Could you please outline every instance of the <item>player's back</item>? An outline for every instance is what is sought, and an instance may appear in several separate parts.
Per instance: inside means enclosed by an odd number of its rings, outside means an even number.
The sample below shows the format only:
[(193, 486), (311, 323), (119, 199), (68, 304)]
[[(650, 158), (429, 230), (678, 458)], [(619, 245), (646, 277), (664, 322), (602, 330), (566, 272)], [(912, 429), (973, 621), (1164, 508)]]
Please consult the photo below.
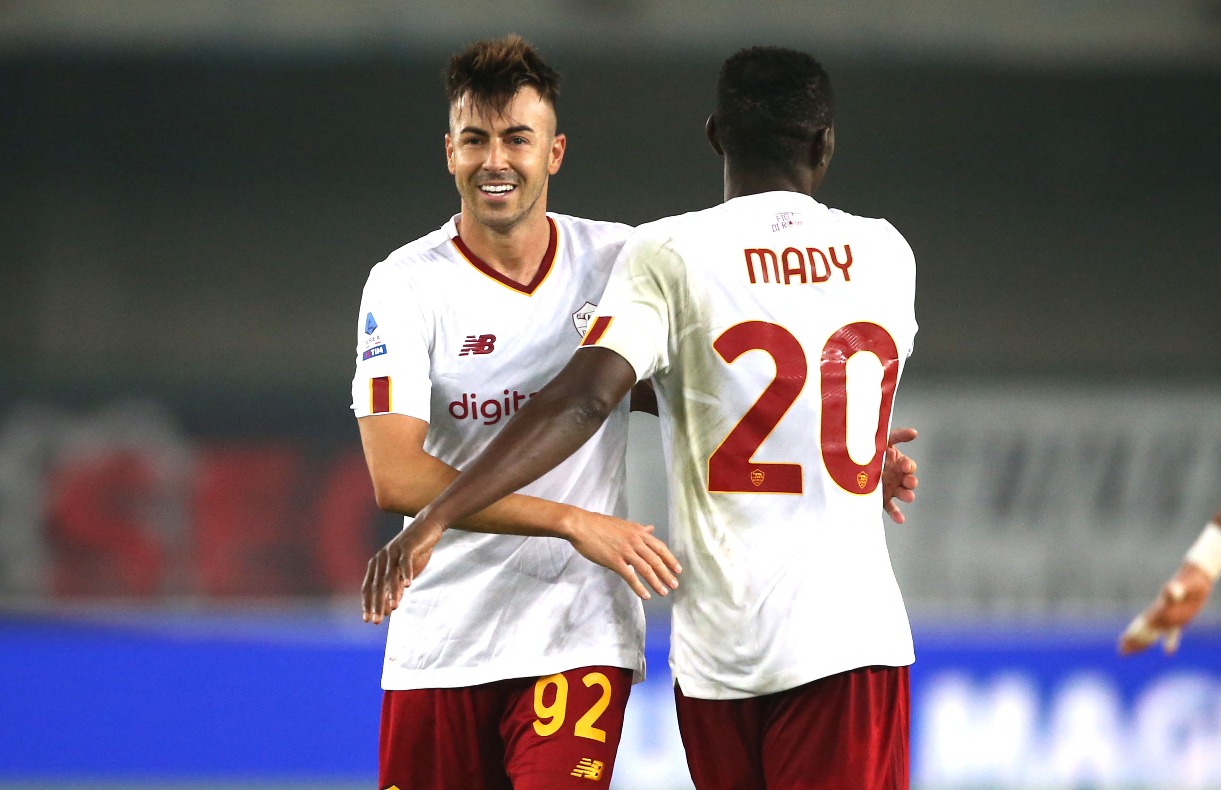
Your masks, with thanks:
[(630, 244), (626, 262), (652, 261), (632, 276), (653, 278), (668, 312), (668, 348), (655, 368), (671, 479), (671, 543), (687, 569), (675, 603), (672, 664), (686, 694), (720, 699), (769, 693), (862, 665), (911, 663), (910, 631), (885, 547), (879, 482), (895, 387), (914, 336), (914, 264), (909, 246), (889, 223), (832, 210), (799, 193), (773, 192), (739, 198), (717, 207), (644, 225)]

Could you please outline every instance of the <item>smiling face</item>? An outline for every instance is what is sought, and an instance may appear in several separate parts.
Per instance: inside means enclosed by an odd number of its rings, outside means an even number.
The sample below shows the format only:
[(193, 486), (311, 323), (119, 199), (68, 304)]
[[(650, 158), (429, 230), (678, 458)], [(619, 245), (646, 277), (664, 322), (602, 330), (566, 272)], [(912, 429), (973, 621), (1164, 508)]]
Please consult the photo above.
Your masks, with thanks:
[(556, 117), (554, 109), (532, 86), (518, 90), (499, 115), (464, 96), (450, 106), (450, 130), (446, 137), (446, 150), (449, 171), (453, 174), (462, 202), (462, 216), (500, 233), (507, 232), (530, 218), (542, 218), (546, 210), (546, 195), (549, 176), (559, 171), (566, 145), (565, 136), (556, 134)]

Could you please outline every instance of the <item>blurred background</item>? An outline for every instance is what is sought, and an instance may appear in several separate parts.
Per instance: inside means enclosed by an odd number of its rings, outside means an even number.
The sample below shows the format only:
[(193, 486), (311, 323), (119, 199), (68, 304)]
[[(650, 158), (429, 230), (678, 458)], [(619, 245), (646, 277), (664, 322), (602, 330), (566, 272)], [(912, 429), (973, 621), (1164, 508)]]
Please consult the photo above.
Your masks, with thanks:
[[(819, 199), (850, 212), (890, 219), (916, 251), (920, 332), (898, 396), (895, 423), (919, 427), (920, 499), (888, 538), (914, 624), (913, 779), (918, 788), (1221, 788), (1221, 628), (1215, 599), (1176, 656), (1116, 657), (1115, 635), (1152, 597), (1221, 499), (1221, 6), (1217, 0), (862, 0), (849, 4), (707, 0), (540, 0), (534, 3), (275, 0), (0, 0), (0, 787), (347, 788), (375, 786), (382, 629), (360, 624), (358, 590), (367, 557), (399, 527), (375, 508), (348, 402), (360, 292), (369, 268), (398, 246), (442, 224), (459, 205), (442, 157), (447, 110), (440, 77), (447, 55), (475, 38), (521, 32), (565, 76), (558, 113), (570, 143), (563, 171), (552, 183), (552, 211), (636, 223), (720, 202), (720, 166), (702, 137), (720, 62), (739, 47), (763, 42), (804, 47), (825, 61), (837, 91), (837, 154)], [(634, 691), (614, 786), (620, 790), (689, 788), (667, 683), (668, 610), (650, 603), (649, 680)], [(633, 516), (666, 526), (656, 418), (633, 418), (631, 486)]]

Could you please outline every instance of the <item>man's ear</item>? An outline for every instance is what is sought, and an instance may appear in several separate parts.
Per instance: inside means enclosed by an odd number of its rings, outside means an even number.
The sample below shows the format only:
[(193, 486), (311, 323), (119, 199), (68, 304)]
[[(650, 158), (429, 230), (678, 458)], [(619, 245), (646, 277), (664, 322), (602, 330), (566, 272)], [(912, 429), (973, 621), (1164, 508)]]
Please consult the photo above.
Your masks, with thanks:
[(715, 120), (715, 115), (709, 115), (706, 121), (705, 126), (706, 135), (711, 146), (718, 156), (724, 156), (724, 152), (719, 140), (719, 136)]
[(552, 141), (549, 156), (548, 171), (549, 175), (554, 175), (559, 171), (566, 151), (566, 135), (562, 134), (556, 134)]
[(834, 126), (826, 126), (816, 132), (811, 149), (811, 159), (810, 164), (812, 168), (820, 168), (825, 169), (829, 164), (834, 152)]

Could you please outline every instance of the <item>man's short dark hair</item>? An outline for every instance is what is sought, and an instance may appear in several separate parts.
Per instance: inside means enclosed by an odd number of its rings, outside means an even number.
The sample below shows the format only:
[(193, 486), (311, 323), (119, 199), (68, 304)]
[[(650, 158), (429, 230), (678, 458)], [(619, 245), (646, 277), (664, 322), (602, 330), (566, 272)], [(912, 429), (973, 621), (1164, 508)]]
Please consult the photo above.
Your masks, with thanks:
[(724, 62), (719, 78), (715, 119), (719, 141), (726, 155), (742, 165), (773, 171), (790, 167), (801, 154), (802, 145), (809, 142), (820, 128), (832, 126), (833, 120), (833, 95), (829, 77), (819, 62), (809, 54), (786, 48), (757, 46), (738, 51)]
[(479, 40), (451, 58), (445, 76), (447, 95), (451, 104), (467, 95), (476, 109), (496, 115), (501, 114), (519, 90), (526, 86), (533, 87), (543, 99), (554, 107), (559, 93), (559, 75), (544, 62), (536, 49), (518, 35), (512, 33), (502, 38)]

